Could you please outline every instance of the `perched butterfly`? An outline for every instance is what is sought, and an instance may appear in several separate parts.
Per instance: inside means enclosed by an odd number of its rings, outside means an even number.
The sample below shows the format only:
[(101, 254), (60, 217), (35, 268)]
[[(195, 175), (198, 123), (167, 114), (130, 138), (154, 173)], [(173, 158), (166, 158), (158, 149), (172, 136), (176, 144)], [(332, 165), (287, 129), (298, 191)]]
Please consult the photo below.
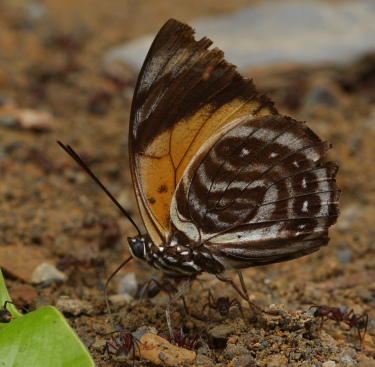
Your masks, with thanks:
[[(232, 64), (223, 59), (223, 52), (217, 48), (209, 49), (212, 43), (207, 37), (196, 42), (192, 27), (171, 19), (162, 28), (152, 44), (138, 78), (132, 106), (129, 136), (129, 147), (132, 176), (139, 208), (147, 232), (128, 239), (130, 250), (133, 257), (163, 271), (166, 276), (188, 278), (187, 282), (171, 301), (177, 299), (196, 276), (204, 272), (215, 274), (219, 280), (230, 282), (244, 299), (251, 303), (245, 291), (241, 291), (231, 279), (223, 276), (223, 272), (230, 269), (239, 269), (291, 260), (314, 252), (328, 243), (328, 228), (336, 222), (339, 213), (338, 200), (340, 191), (334, 180), (339, 166), (333, 162), (320, 163), (330, 145), (322, 140), (303, 123), (279, 114), (267, 95), (258, 95), (252, 80), (243, 78)], [(167, 309), (168, 324), (171, 332), (168, 304)]]
[(163, 27), (155, 38), (140, 73), (134, 95), (130, 121), (129, 142), (131, 169), (137, 200), (147, 234), (129, 238), (130, 250), (135, 259), (147, 261), (149, 265), (162, 270), (169, 276), (194, 276), (203, 272), (219, 275), (229, 269), (238, 269), (290, 260), (312, 253), (328, 243), (328, 228), (335, 223), (339, 214), (338, 202), (339, 192), (335, 179), (338, 167), (335, 163), (319, 163), (330, 147), (303, 123), (278, 114), (268, 96), (259, 96), (252, 81), (241, 76), (233, 65), (224, 60), (222, 51), (216, 48), (208, 50), (212, 42), (206, 38), (196, 41), (193, 36), (195, 30), (171, 18)]

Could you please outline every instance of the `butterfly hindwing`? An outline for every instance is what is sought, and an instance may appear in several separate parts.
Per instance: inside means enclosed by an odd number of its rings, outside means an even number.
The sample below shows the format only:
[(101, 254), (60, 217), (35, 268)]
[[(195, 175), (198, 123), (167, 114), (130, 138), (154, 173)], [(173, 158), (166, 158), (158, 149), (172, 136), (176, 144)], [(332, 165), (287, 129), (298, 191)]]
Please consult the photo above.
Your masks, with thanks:
[(189, 165), (177, 187), (171, 210), (173, 223), (177, 231), (187, 234), (187, 241), (205, 246), (212, 252), (226, 258), (231, 267), (237, 268), (264, 264), (293, 259), (317, 250), (328, 242), (328, 229), (336, 220), (339, 214), (338, 204), (339, 190), (335, 182), (337, 165), (329, 162), (323, 165), (319, 163), (329, 147), (327, 143), (322, 141), (304, 124), (285, 116), (273, 115), (258, 118), (251, 116), (233, 121), (209, 139)]
[(129, 146), (132, 174), (138, 203), (143, 220), (153, 242), (160, 247), (172, 231), (170, 208), (176, 187), (189, 164), (198, 151), (212, 135), (234, 120), (249, 115), (262, 116), (278, 113), (268, 97), (258, 95), (251, 80), (245, 79), (238, 73), (235, 67), (224, 60), (222, 51), (216, 48), (209, 50), (212, 42), (206, 38), (196, 42), (193, 36), (194, 30), (188, 26), (172, 19), (165, 24), (156, 37), (143, 65), (136, 87), (132, 108), (129, 135)]

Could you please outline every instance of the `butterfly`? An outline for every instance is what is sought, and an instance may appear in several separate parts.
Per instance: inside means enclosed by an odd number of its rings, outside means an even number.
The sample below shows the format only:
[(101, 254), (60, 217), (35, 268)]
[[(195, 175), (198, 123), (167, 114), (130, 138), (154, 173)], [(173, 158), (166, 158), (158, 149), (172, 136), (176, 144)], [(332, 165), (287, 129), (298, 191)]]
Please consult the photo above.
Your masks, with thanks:
[(243, 78), (234, 66), (226, 61), (222, 51), (217, 48), (209, 49), (213, 42), (206, 38), (196, 41), (191, 27), (171, 18), (158, 33), (143, 64), (134, 93), (129, 129), (129, 152), (132, 176), (138, 205), (147, 233), (127, 239), (133, 257), (163, 271), (167, 276), (190, 277), (206, 272), (219, 276), (225, 271), (269, 264), (290, 260), (310, 254), (328, 243), (328, 228), (336, 222), (339, 213), (338, 200), (340, 191), (334, 180), (339, 167), (333, 162), (320, 163), (330, 145), (322, 140), (304, 123), (279, 114), (268, 96), (258, 94), (252, 80)]
[[(329, 243), (328, 230), (336, 221), (339, 215), (338, 201), (340, 190), (336, 184), (337, 164), (331, 162), (321, 163), (331, 145), (323, 141), (304, 123), (278, 113), (268, 95), (259, 95), (252, 81), (241, 76), (234, 65), (227, 62), (222, 51), (217, 48), (209, 49), (213, 42), (207, 38), (196, 41), (191, 27), (171, 18), (161, 29), (152, 44), (139, 75), (134, 94), (130, 118), (129, 141), (130, 166), (137, 202), (147, 233), (142, 234), (128, 214), (124, 213), (132, 222), (139, 233), (128, 240), (131, 257), (161, 270), (169, 277), (189, 279), (167, 306), (167, 319), (171, 335), (169, 307), (198, 275), (205, 272), (216, 275), (218, 279), (228, 282), (250, 303), (240, 269), (291, 260), (313, 253)], [(232, 269), (239, 270), (242, 290), (223, 272)]]

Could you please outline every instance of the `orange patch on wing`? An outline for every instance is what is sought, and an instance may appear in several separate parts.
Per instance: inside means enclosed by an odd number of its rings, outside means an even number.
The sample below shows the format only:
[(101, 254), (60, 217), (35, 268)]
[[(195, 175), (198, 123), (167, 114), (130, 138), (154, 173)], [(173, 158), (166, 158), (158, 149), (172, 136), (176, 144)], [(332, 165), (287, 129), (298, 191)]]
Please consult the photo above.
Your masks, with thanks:
[(175, 189), (175, 176), (173, 166), (169, 155), (159, 158), (155, 158), (147, 156), (142, 156), (140, 155), (137, 157), (138, 161), (138, 171), (139, 181), (144, 198), (143, 203), (148, 206), (147, 211), (151, 211), (151, 220), (158, 226), (160, 233), (169, 233), (171, 224), (170, 219), (170, 206)]
[(235, 99), (214, 111), (212, 105), (208, 104), (204, 106), (191, 118), (182, 120), (176, 124), (172, 131), (166, 131), (157, 136), (142, 155), (140, 154), (136, 156), (139, 188), (143, 196), (141, 211), (144, 222), (150, 232), (149, 222), (154, 224), (159, 232), (159, 235), (149, 233), (156, 244), (159, 240), (161, 233), (164, 238), (171, 231), (170, 208), (176, 186), (193, 158), (210, 137), (224, 126), (238, 118), (250, 115), (262, 116), (270, 113), (269, 109), (265, 108), (259, 111), (260, 103), (256, 101), (246, 101), (239, 99)]

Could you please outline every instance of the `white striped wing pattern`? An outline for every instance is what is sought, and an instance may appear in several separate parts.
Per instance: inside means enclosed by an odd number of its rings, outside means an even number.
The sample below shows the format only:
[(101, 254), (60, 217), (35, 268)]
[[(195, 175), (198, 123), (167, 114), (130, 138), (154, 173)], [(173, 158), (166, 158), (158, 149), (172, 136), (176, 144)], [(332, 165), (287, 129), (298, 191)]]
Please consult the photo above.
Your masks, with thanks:
[(322, 142), (305, 124), (281, 115), (272, 115), (259, 118), (248, 116), (234, 121), (213, 136), (201, 149), (186, 170), (177, 188), (171, 209), (171, 218), (176, 231), (184, 232), (187, 236), (192, 248), (205, 248), (220, 258), (225, 268), (239, 268), (260, 265), (293, 259), (311, 253), (328, 243), (328, 228), (337, 220), (339, 190), (334, 180), (338, 167), (332, 162), (319, 164), (329, 146), (326, 142)]

